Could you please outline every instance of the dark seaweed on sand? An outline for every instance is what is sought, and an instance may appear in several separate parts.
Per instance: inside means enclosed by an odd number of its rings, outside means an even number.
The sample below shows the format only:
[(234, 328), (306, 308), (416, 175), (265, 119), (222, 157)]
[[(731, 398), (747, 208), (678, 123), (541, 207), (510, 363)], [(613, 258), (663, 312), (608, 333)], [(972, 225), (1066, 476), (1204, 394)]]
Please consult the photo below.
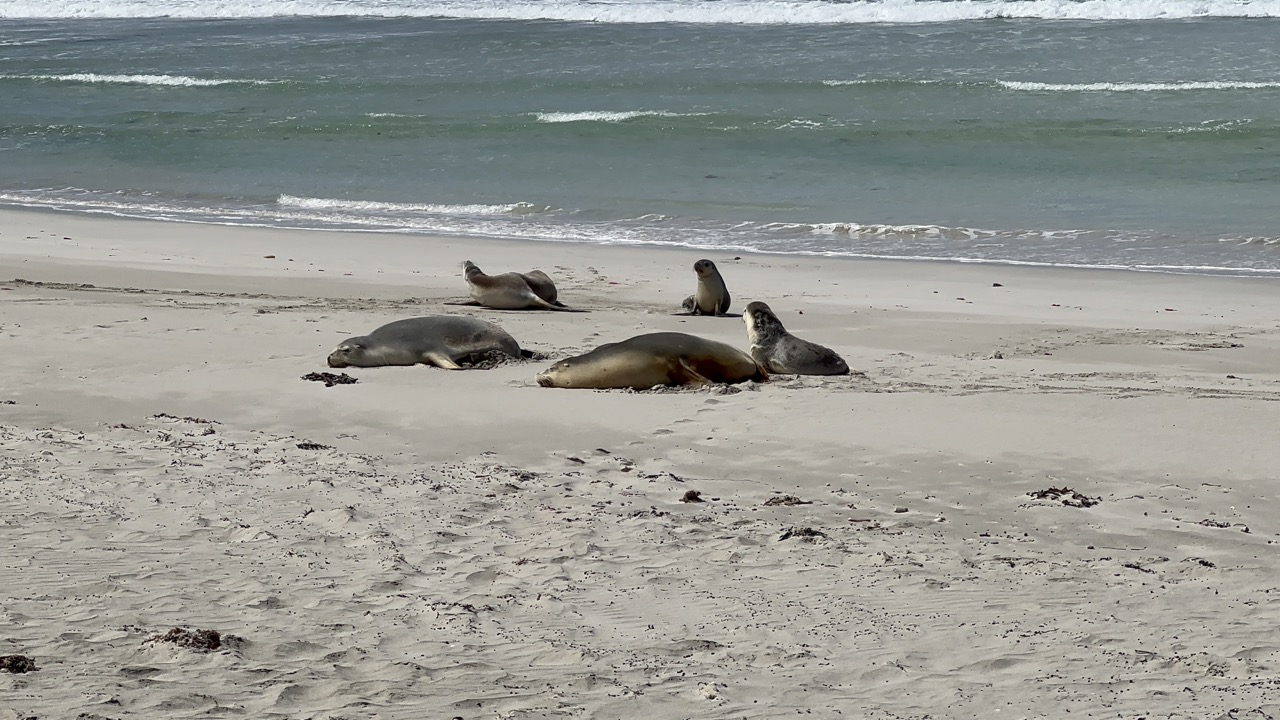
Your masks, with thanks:
[(332, 386), (342, 384), (353, 384), (359, 381), (355, 378), (345, 373), (314, 372), (301, 376), (301, 379), (308, 381), (323, 382), (327, 388)]
[(191, 630), (179, 627), (174, 627), (162, 635), (156, 635), (148, 638), (147, 642), (167, 642), (199, 652), (208, 652), (219, 649), (222, 645), (220, 633), (216, 630), (206, 629)]
[(1047, 489), (1029, 492), (1029, 496), (1036, 499), (1053, 500), (1059, 500), (1064, 505), (1072, 507), (1085, 508), (1091, 507), (1100, 503), (1102, 498), (1091, 498), (1079, 492), (1066, 487), (1051, 487)]
[(0, 656), (0, 672), (5, 672), (17, 674), (21, 674), (38, 670), (38, 668), (32, 658), (20, 655), (9, 655), (5, 656)]
[(779, 538), (779, 541), (784, 541), (793, 538), (799, 538), (810, 541), (820, 537), (824, 538), (828, 536), (824, 532), (808, 527), (795, 527), (785, 530)]

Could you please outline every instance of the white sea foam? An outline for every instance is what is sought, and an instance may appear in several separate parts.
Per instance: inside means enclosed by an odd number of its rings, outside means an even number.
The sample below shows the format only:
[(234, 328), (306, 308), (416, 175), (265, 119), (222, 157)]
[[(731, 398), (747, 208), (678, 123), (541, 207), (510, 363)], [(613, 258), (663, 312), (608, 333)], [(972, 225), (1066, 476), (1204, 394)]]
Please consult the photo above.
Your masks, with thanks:
[(228, 85), (259, 85), (276, 84), (280, 81), (241, 79), (212, 79), (183, 76), (143, 74), (114, 74), (74, 73), (73, 74), (43, 75), (38, 74), (28, 75), (0, 74), (0, 79), (65, 82), (94, 84), (99, 83), (162, 86), (201, 87)]
[[(915, 244), (909, 240), (963, 240), (999, 238), (1008, 240), (1069, 239), (1087, 235), (1118, 242), (1130, 237), (1118, 231), (1004, 231), (930, 225), (886, 225), (846, 223), (814, 224), (741, 224), (742, 236), (713, 227), (680, 227), (678, 234), (655, 232), (652, 225), (588, 224), (549, 222), (512, 222), (491, 208), (537, 208), (524, 202), (508, 205), (420, 205), (281, 196), (279, 207), (211, 208), (173, 204), (151, 198), (126, 199), (119, 193), (101, 194), (66, 187), (52, 195), (0, 192), (0, 206), (6, 205), (135, 218), (206, 224), (330, 230), (358, 229), (369, 232), (407, 232), (610, 245), (651, 245), (781, 255), (899, 259), (1026, 266), (1123, 269), (1153, 272), (1279, 277), (1280, 268), (1155, 263), (1023, 259), (975, 256), (980, 248), (1009, 248), (1007, 243), (984, 245), (957, 243), (953, 254), (937, 243)], [(752, 233), (751, 229), (854, 236), (883, 242), (847, 247), (811, 247), (795, 244), (776, 234), (771, 239)], [(1225, 243), (1276, 245), (1280, 237), (1231, 237), (1219, 239)], [(404, 215), (404, 209), (426, 208), (432, 215)], [(668, 220), (668, 216), (645, 216), (632, 221)]]
[(1147, 82), (1052, 83), (1010, 81), (995, 81), (996, 85), (1009, 89), (1024, 91), (1077, 92), (1151, 92), (1256, 89), (1280, 89), (1280, 82), (1230, 81)]
[(563, 112), (533, 113), (538, 121), (544, 123), (557, 123), (593, 121), (600, 122), (620, 122), (640, 117), (679, 117), (696, 116), (702, 114), (684, 114), (659, 111), (585, 111), (583, 112)]
[(1204, 121), (1195, 125), (1150, 128), (1140, 131), (1146, 134), (1163, 134), (1167, 135), (1176, 134), (1213, 133), (1243, 129), (1255, 122), (1250, 118), (1242, 118), (1239, 119)]
[(300, 197), (283, 194), (276, 200), (279, 206), (315, 210), (340, 210), (362, 212), (425, 213), (447, 215), (495, 215), (540, 213), (550, 211), (551, 208), (522, 202), (510, 204), (427, 204), (345, 200), (341, 199)]
[(7, 0), (0, 4), (0, 18), (231, 18), (327, 16), (437, 17), (625, 23), (795, 24), (923, 23), (989, 19), (1039, 18), (1044, 19), (1107, 20), (1177, 19), (1209, 17), (1280, 17), (1280, 0), (856, 0), (848, 3), (823, 0), (525, 0)]
[(1016, 91), (1081, 93), (1086, 92), (1163, 92), (1280, 89), (1280, 81), (1211, 80), (1207, 81), (1056, 83), (1002, 80), (984, 81), (959, 81), (908, 79), (859, 79), (855, 80), (823, 80), (822, 84), (831, 87), (891, 85), (950, 85), (962, 87), (993, 87)]

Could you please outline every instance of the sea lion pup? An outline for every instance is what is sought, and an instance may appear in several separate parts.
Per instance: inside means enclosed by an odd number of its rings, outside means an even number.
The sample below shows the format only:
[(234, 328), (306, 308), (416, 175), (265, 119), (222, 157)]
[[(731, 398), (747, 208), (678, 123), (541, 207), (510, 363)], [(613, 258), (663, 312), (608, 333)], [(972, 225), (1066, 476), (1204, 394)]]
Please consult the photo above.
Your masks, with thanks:
[(697, 287), (694, 295), (688, 297), (682, 302), (682, 306), (687, 313), (693, 315), (709, 315), (722, 316), (727, 314), (731, 300), (729, 293), (723, 279), (714, 263), (707, 259), (700, 259), (694, 263), (693, 268), (698, 279)]
[(458, 360), (495, 351), (519, 358), (533, 355), (522, 350), (511, 335), (494, 323), (464, 315), (436, 315), (394, 321), (376, 329), (367, 336), (353, 337), (343, 341), (327, 358), (328, 366), (334, 368), (349, 367), (407, 366), (421, 363), (447, 369), (461, 369)]
[(557, 300), (557, 292), (551, 278), (541, 271), (536, 270), (526, 274), (511, 272), (488, 276), (470, 260), (463, 263), (465, 277), (473, 300), (480, 305), (495, 309), (513, 310), (534, 307), (552, 310), (582, 312), (568, 308)]
[(779, 374), (810, 375), (841, 375), (850, 373), (848, 365), (839, 355), (829, 348), (798, 338), (787, 331), (779, 319), (766, 303), (756, 301), (749, 304), (743, 315), (751, 348), (751, 357), (766, 371)]
[(662, 385), (698, 385), (712, 383), (737, 383), (749, 380), (764, 381), (768, 376), (749, 355), (727, 344), (678, 332), (660, 332), (641, 335), (619, 342), (602, 345), (585, 354), (559, 361), (537, 376), (537, 383), (544, 387), (600, 389), (625, 388), (643, 390)]

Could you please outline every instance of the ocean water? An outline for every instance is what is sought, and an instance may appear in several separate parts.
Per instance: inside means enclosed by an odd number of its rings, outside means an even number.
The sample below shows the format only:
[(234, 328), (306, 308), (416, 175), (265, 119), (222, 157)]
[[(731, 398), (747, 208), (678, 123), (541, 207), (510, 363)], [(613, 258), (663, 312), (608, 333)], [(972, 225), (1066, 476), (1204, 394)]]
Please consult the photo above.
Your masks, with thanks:
[(1280, 0), (0, 0), (0, 204), (196, 222), (452, 234), (586, 243), (676, 245), (747, 251), (1118, 267), (1150, 270), (1280, 276)]

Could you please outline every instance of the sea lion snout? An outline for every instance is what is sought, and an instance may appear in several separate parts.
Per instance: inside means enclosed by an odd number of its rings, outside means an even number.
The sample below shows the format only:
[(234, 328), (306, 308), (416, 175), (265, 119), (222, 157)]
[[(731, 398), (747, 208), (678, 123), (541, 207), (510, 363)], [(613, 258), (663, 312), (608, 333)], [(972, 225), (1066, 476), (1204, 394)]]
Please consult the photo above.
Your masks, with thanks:
[(349, 357), (350, 346), (344, 343), (330, 353), (327, 358), (327, 363), (330, 368), (341, 368), (350, 366)]
[(355, 338), (351, 338), (338, 345), (327, 357), (327, 365), (332, 368), (339, 368), (361, 366), (365, 365), (362, 361), (365, 357), (366, 345), (361, 343)]
[(558, 382), (562, 377), (562, 373), (567, 367), (563, 361), (560, 361), (536, 376), (536, 382), (543, 387), (559, 387)]

